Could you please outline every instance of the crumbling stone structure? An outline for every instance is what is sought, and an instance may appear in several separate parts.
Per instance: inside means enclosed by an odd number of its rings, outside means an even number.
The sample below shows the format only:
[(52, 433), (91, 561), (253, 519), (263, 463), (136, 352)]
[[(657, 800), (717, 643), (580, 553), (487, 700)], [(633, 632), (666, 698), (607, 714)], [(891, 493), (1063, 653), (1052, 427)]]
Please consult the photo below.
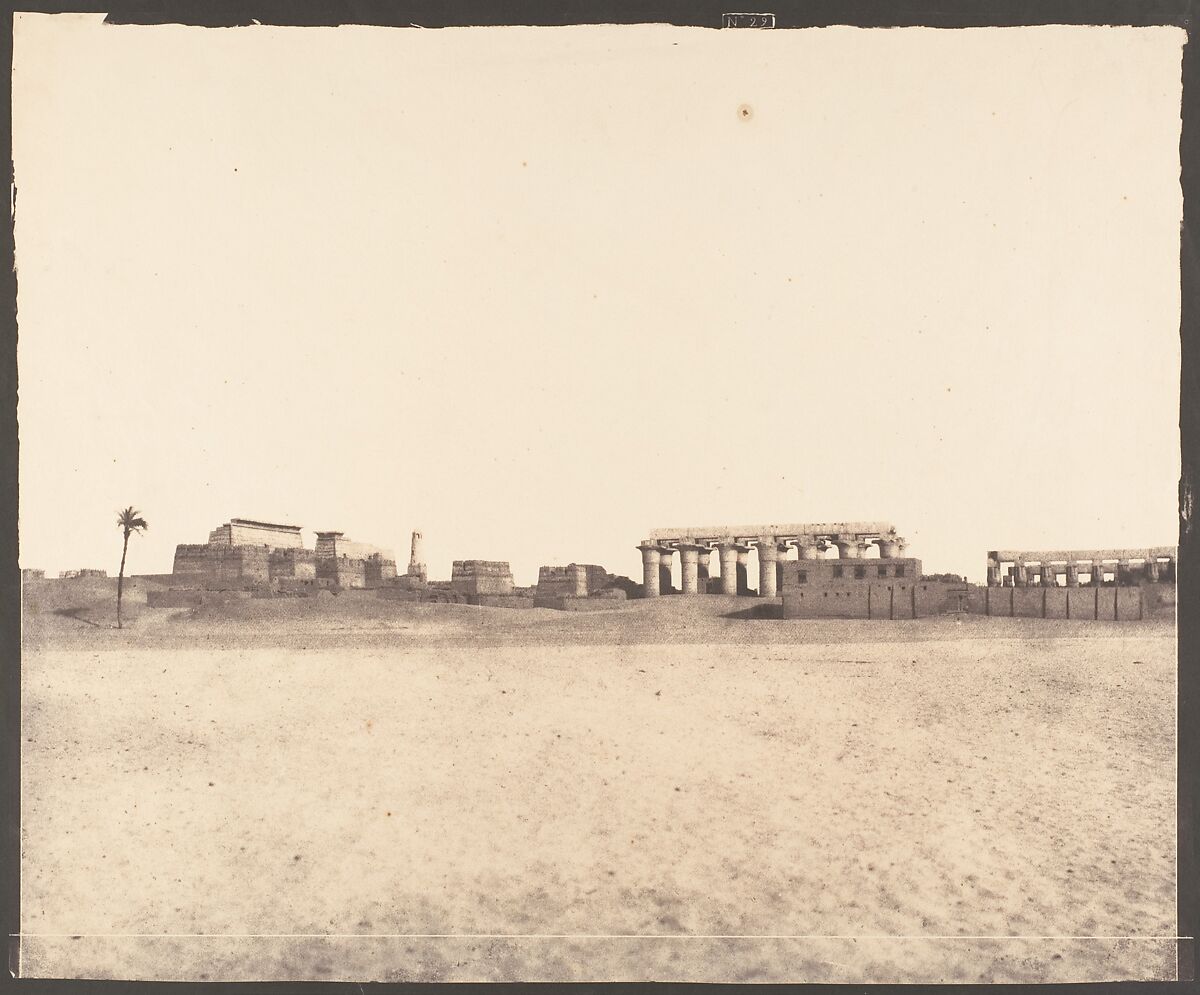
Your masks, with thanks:
[(394, 553), (363, 543), (352, 541), (341, 532), (335, 531), (317, 532), (315, 553), (317, 577), (346, 588), (380, 587), (397, 577)]
[(309, 579), (316, 574), (311, 552), (302, 548), (300, 527), (238, 518), (233, 518), (209, 533), (209, 541), (204, 544), (181, 544), (177, 546), (170, 580), (173, 589), (224, 590), (246, 590), (265, 587), (274, 581), (286, 578)]
[(21, 573), (21, 578), (23, 582), (42, 580), (45, 578), (45, 572), (43, 569), (31, 568), (22, 568)]
[(265, 546), (234, 546), (219, 544), (181, 544), (176, 547), (172, 575), (172, 587), (190, 587), (215, 590), (244, 588), (268, 583), (270, 579), (270, 548)]
[(456, 560), (452, 564), (452, 571), (450, 585), (453, 591), (469, 596), (488, 595), (508, 595), (513, 593), (514, 583), (509, 563), (504, 561)]
[(59, 579), (65, 579), (106, 578), (107, 574), (106, 570), (91, 568), (82, 568), (80, 569), (67, 570), (59, 572)]
[(271, 581), (282, 580), (311, 580), (317, 578), (315, 551), (302, 548), (276, 548), (269, 551), (268, 560), (268, 576)]
[(987, 585), (973, 602), (974, 609), (988, 615), (1000, 616), (1110, 620), (1136, 620), (1174, 609), (1176, 602), (1176, 575), (1177, 549), (1171, 546), (1130, 549), (1060, 550), (1023, 551), (1013, 550), (991, 550), (987, 556)]
[(589, 610), (577, 602), (589, 599), (605, 599), (593, 607), (612, 607), (614, 602), (624, 601), (628, 593), (621, 581), (628, 582), (628, 578), (619, 578), (598, 565), (573, 563), (566, 566), (542, 566), (539, 571), (538, 584), (534, 590), (535, 604), (539, 607), (548, 607), (563, 610)]
[(1177, 551), (1172, 545), (1138, 549), (1061, 550), (1025, 551), (997, 550), (987, 554), (987, 587), (1063, 586), (1074, 587), (1085, 585), (1100, 587), (1108, 585), (1131, 586), (1143, 583), (1175, 583)]

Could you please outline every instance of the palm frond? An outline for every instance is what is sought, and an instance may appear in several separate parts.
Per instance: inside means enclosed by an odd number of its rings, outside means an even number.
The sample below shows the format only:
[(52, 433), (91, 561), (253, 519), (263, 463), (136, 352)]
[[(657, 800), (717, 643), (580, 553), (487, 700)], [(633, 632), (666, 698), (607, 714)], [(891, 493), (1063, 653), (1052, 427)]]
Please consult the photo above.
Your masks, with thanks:
[(142, 531), (148, 529), (148, 524), (137, 509), (132, 506), (130, 506), (119, 512), (116, 525), (120, 528), (127, 531)]

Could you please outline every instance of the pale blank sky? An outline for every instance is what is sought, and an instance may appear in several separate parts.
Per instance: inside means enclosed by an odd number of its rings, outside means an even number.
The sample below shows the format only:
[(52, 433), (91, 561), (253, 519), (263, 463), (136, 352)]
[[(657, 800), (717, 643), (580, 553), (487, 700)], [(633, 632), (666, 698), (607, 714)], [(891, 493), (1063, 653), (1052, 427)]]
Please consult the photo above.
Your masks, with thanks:
[(1171, 544), (1177, 535), (1181, 29), (1086, 28), (717, 31), (658, 26), (423, 30), (105, 27), (97, 15), (16, 15), (14, 98), (21, 448), (21, 565), (50, 569), (119, 565), (116, 509), (133, 502), (152, 524), (129, 554), (132, 572), (169, 571), (174, 549), (236, 515), (335, 530), (406, 553), (410, 530), (422, 528), (431, 577), (448, 577), (453, 558), (509, 559), (524, 584), (542, 563), (591, 562), (640, 578), (637, 541), (652, 528), (688, 524), (877, 519), (893, 521), (927, 569), (982, 577), (986, 549)]

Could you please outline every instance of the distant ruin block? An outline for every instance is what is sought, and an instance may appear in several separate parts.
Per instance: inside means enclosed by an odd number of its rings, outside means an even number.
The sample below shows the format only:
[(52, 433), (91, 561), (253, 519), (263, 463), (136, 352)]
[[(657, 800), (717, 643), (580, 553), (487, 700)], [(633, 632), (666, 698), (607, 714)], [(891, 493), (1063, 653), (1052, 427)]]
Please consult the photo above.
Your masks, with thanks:
[(21, 578), (23, 582), (42, 580), (45, 578), (45, 572), (43, 569), (29, 568), (22, 568), (21, 573)]
[(586, 565), (570, 564), (566, 566), (540, 566), (536, 595), (540, 599), (568, 596), (587, 596), (589, 589), (588, 567)]
[(104, 569), (84, 568), (79, 569), (67, 570), (59, 572), (59, 579), (65, 579), (103, 578), (107, 577), (107, 573)]
[(273, 548), (302, 548), (301, 528), (297, 526), (262, 522), (237, 518), (233, 519), (209, 533), (209, 544), (229, 546), (254, 545), (263, 545)]
[(387, 558), (385, 554), (377, 552), (367, 557), (364, 562), (364, 573), (366, 585), (370, 587), (377, 587), (397, 578), (397, 569), (395, 561)]
[(209, 589), (239, 588), (268, 583), (270, 579), (270, 550), (265, 546), (229, 546), (217, 544), (183, 544), (176, 547), (172, 576), (173, 584)]
[(632, 593), (640, 594), (640, 587), (628, 578), (615, 576), (599, 565), (570, 563), (566, 566), (544, 566), (540, 568), (538, 583), (533, 591), (537, 606), (563, 610), (588, 610), (574, 604), (583, 599), (607, 599), (599, 607), (612, 607), (614, 602), (623, 601)]
[(509, 563), (505, 561), (455, 560), (452, 564), (452, 571), (450, 584), (452, 591), (470, 596), (477, 595), (505, 595), (513, 593), (514, 585)]
[(343, 587), (352, 588), (378, 587), (397, 577), (394, 553), (369, 544), (351, 541), (343, 532), (327, 531), (318, 532), (315, 551), (317, 576)]
[(314, 551), (301, 548), (278, 548), (270, 550), (268, 559), (269, 579), (273, 581), (283, 579), (310, 580), (317, 578), (316, 565), (316, 556)]

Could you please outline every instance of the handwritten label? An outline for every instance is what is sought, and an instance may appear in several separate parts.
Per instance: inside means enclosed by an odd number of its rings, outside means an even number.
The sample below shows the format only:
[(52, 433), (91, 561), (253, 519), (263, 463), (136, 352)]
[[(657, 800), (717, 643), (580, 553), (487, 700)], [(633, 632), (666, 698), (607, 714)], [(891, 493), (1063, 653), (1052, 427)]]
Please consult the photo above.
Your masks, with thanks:
[(774, 28), (776, 15), (772, 13), (725, 13), (723, 17), (723, 28)]

